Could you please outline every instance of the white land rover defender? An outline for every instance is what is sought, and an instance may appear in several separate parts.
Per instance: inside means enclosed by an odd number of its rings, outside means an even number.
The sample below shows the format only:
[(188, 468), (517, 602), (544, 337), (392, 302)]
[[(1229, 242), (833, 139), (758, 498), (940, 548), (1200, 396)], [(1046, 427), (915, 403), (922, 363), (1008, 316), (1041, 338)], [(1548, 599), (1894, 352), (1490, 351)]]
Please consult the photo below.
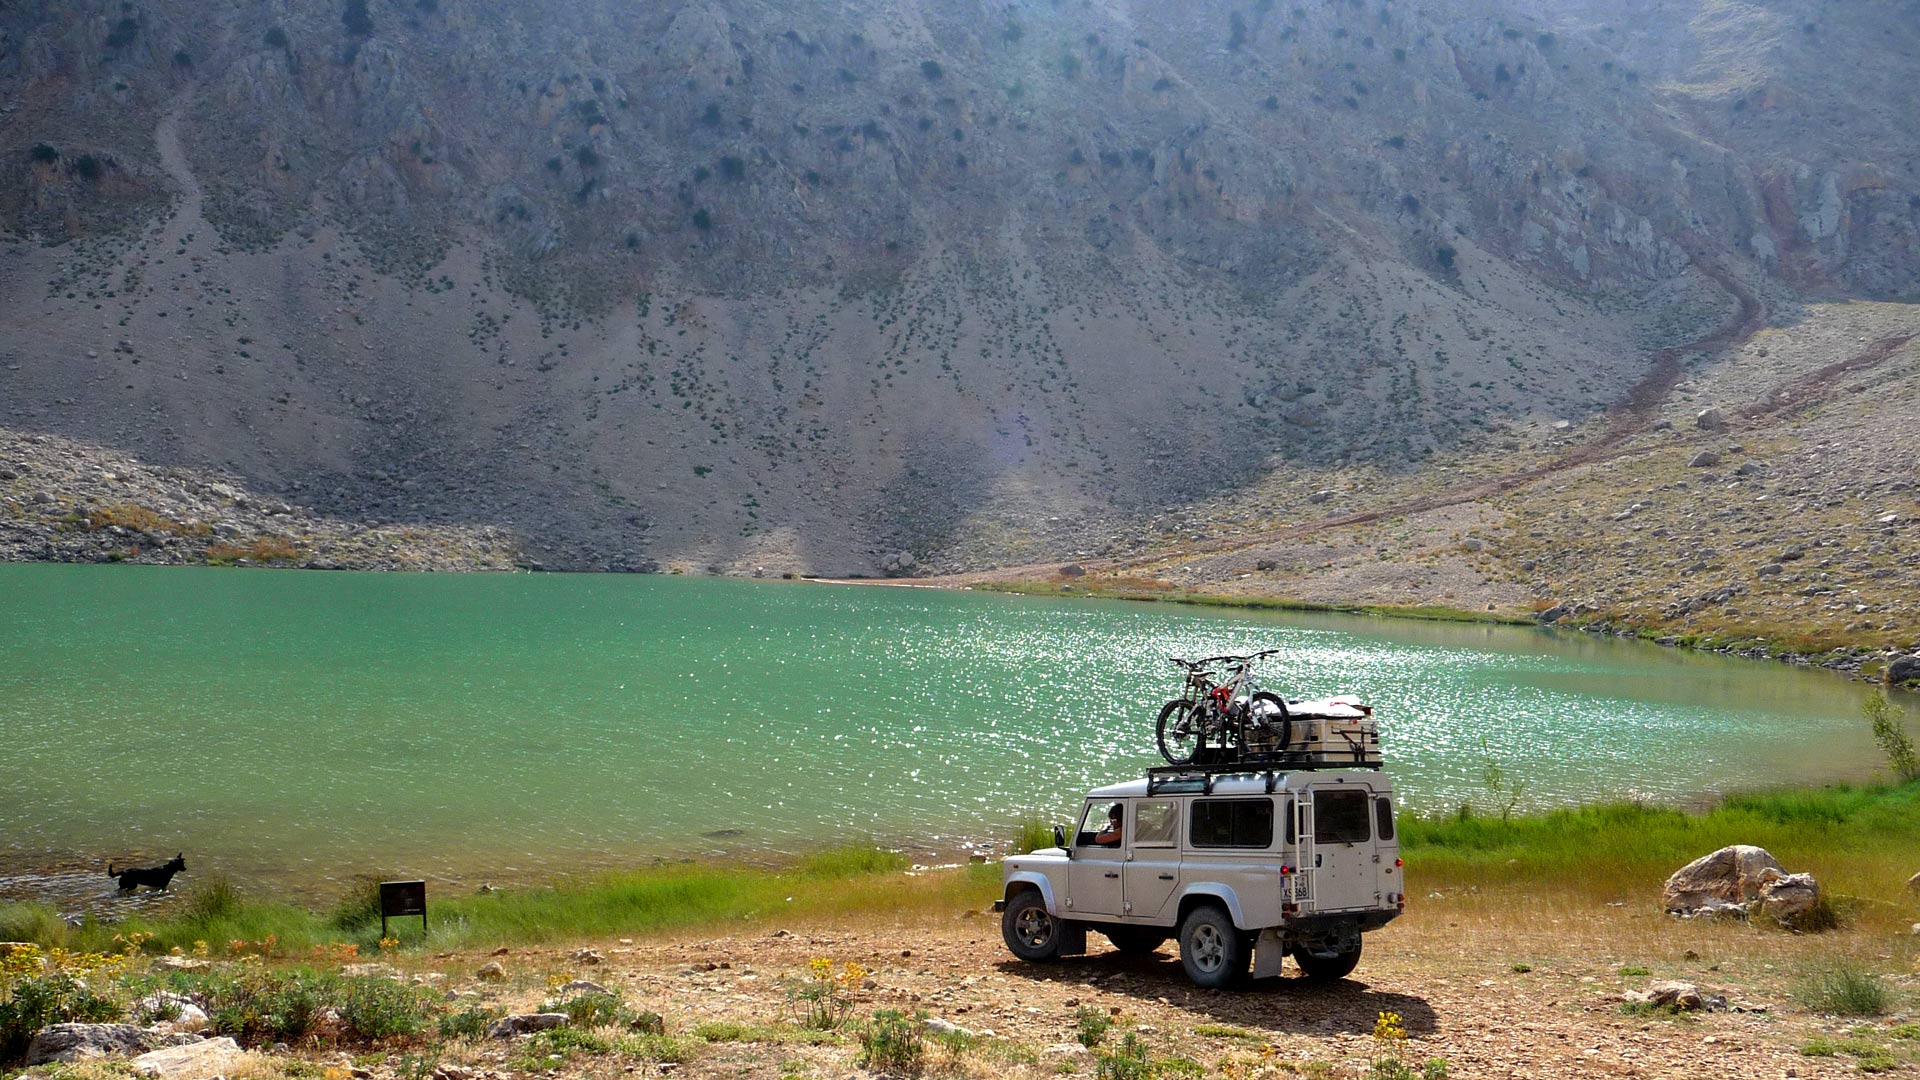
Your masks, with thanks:
[(1102, 932), (1121, 952), (1150, 952), (1174, 936), (1188, 976), (1200, 987), (1223, 988), (1246, 976), (1251, 955), (1254, 977), (1279, 976), (1283, 957), (1290, 954), (1308, 979), (1331, 980), (1350, 974), (1360, 959), (1363, 933), (1383, 926), (1405, 910), (1405, 890), (1395, 834), (1391, 782), (1378, 771), (1254, 770), (1240, 764), (1152, 768), (1144, 779), (1102, 787), (1088, 793), (1072, 843), (1056, 826), (1055, 846), (1004, 861), (1001, 929), (1008, 948), (1022, 960), (1045, 961), (1084, 952), (1086, 930)]

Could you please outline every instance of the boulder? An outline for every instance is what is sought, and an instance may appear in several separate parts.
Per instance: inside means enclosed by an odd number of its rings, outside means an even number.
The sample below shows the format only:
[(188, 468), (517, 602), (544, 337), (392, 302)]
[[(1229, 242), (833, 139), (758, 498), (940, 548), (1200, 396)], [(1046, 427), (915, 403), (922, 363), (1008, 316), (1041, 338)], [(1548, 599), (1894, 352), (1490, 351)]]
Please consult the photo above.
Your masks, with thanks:
[(589, 966), (598, 965), (604, 962), (603, 955), (590, 948), (583, 948), (576, 951), (570, 955), (573, 962)]
[(611, 994), (610, 990), (599, 984), (588, 980), (576, 979), (566, 983), (559, 988), (558, 993), (562, 998), (581, 994)]
[(1897, 684), (1920, 680), (1920, 654), (1896, 657), (1886, 667), (1886, 678), (1891, 683)]
[(1686, 1011), (1696, 1011), (1703, 1007), (1705, 1000), (1695, 984), (1679, 981), (1657, 981), (1649, 985), (1645, 993), (1649, 1004)]
[(493, 1038), (506, 1038), (564, 1027), (569, 1023), (569, 1015), (562, 1013), (532, 1013), (506, 1015), (489, 1026), (488, 1035)]
[(115, 1023), (61, 1023), (43, 1028), (33, 1036), (26, 1051), (25, 1064), (31, 1066), (53, 1062), (69, 1062), (88, 1057), (144, 1053), (153, 1043), (155, 1035), (135, 1025)]
[(925, 1021), (926, 1030), (931, 1034), (936, 1035), (957, 1034), (964, 1037), (971, 1038), (975, 1033), (971, 1030), (938, 1017), (928, 1017)]
[(496, 961), (492, 961), (482, 966), (476, 972), (476, 976), (479, 980), (498, 982), (506, 980), (507, 974), (503, 965)]
[(210, 1080), (215, 1077), (230, 1075), (243, 1056), (243, 1051), (231, 1037), (219, 1037), (151, 1051), (134, 1058), (131, 1064), (135, 1074), (169, 1080)]
[(1704, 431), (1722, 431), (1726, 426), (1725, 416), (1718, 407), (1710, 407), (1699, 412), (1695, 418), (1696, 427)]
[(136, 1003), (133, 1010), (136, 1016), (152, 1018), (158, 1021), (184, 1027), (198, 1028), (208, 1022), (210, 1016), (195, 1002), (186, 996), (165, 991), (159, 991), (144, 998)]
[(1784, 868), (1764, 848), (1732, 844), (1693, 861), (1670, 876), (1665, 885), (1662, 896), (1663, 911), (1679, 914), (1695, 914), (1708, 907), (1711, 900), (1725, 904), (1745, 905), (1758, 897), (1763, 871), (1770, 870), (1784, 874)]
[(1763, 870), (1757, 898), (1758, 911), (1789, 927), (1800, 927), (1819, 904), (1819, 888), (1813, 876), (1807, 873), (1791, 874)]
[(1698, 468), (1711, 467), (1718, 464), (1721, 459), (1719, 454), (1710, 450), (1702, 450), (1689, 461), (1689, 467)]

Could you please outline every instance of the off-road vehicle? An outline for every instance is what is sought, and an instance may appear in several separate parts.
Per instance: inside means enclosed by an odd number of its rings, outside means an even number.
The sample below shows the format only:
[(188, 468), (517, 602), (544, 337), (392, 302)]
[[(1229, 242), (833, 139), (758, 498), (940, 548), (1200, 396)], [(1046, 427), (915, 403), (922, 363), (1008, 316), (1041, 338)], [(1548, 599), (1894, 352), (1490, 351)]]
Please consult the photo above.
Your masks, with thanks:
[(1145, 778), (1099, 788), (1087, 793), (1074, 834), (1055, 827), (1055, 847), (1007, 858), (1003, 869), (1002, 930), (1008, 948), (1023, 960), (1044, 962), (1085, 951), (1087, 930), (1099, 931), (1123, 952), (1149, 952), (1175, 937), (1186, 974), (1200, 987), (1223, 988), (1245, 977), (1251, 957), (1254, 977), (1278, 976), (1288, 954), (1309, 979), (1330, 980), (1347, 976), (1360, 960), (1363, 933), (1383, 926), (1405, 910), (1405, 889), (1395, 833), (1391, 783), (1377, 768), (1379, 746), (1368, 722), (1371, 751), (1353, 755), (1368, 768), (1327, 770), (1327, 755), (1291, 753), (1297, 768), (1259, 767), (1244, 764), (1150, 768)]

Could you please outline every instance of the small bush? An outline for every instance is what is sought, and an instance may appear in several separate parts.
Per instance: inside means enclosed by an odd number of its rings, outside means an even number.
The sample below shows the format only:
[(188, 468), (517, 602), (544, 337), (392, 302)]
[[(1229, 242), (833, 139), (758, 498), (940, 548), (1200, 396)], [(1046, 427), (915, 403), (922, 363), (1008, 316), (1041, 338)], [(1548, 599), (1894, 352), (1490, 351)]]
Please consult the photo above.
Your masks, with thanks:
[(1096, 1080), (1153, 1080), (1153, 1068), (1146, 1045), (1137, 1034), (1129, 1033), (1120, 1046), (1110, 1053), (1097, 1055), (1095, 1072)]
[(943, 78), (944, 72), (942, 66), (936, 61), (930, 59), (922, 62), (921, 71), (924, 77), (929, 81), (938, 81)]
[(925, 1054), (922, 1026), (915, 1019), (895, 1010), (879, 1010), (861, 1032), (858, 1064), (877, 1073), (898, 1076), (918, 1076), (923, 1070)]
[(543, 1011), (566, 1013), (574, 1026), (593, 1027), (625, 1024), (634, 1017), (618, 994), (610, 992), (589, 992), (574, 995), (560, 1002), (550, 1002), (543, 1006)]
[(29, 152), (29, 157), (33, 162), (45, 164), (57, 161), (60, 156), (59, 150), (47, 144), (42, 142), (34, 145)]
[(228, 1035), (247, 1046), (268, 1045), (277, 1042), (296, 1042), (315, 1033), (324, 1010), (334, 1004), (334, 989), (329, 980), (303, 968), (280, 973), (257, 968), (246, 968), (235, 974), (207, 981), (203, 987), (213, 1028), (217, 1034)]
[(1809, 1010), (1820, 1013), (1849, 1016), (1878, 1016), (1888, 1011), (1891, 1001), (1891, 992), (1881, 978), (1849, 961), (1842, 961), (1812, 977), (1803, 985), (1799, 997)]
[(1801, 1047), (1799, 1052), (1802, 1056), (1811, 1057), (1831, 1057), (1836, 1056), (1838, 1051), (1836, 1046), (1832, 1040), (1822, 1037), (1815, 1037), (1810, 1039)]
[(284, 30), (278, 26), (272, 26), (263, 34), (263, 43), (270, 48), (286, 49), (289, 45), (289, 40)]
[(1083, 1006), (1076, 1011), (1077, 1040), (1084, 1046), (1090, 1049), (1097, 1047), (1104, 1039), (1112, 1026), (1113, 1022), (1108, 1012), (1102, 1009)]
[(1882, 692), (1875, 690), (1862, 705), (1863, 715), (1868, 719), (1874, 739), (1886, 758), (1889, 767), (1902, 782), (1920, 779), (1920, 755), (1916, 754), (1915, 744), (1904, 727), (1904, 709), (1890, 702)]
[(357, 1040), (375, 1042), (411, 1037), (425, 1031), (433, 1009), (423, 989), (404, 985), (385, 978), (374, 977), (353, 979), (346, 982), (338, 1007), (338, 1013), (349, 1037)]
[(104, 175), (105, 167), (101, 159), (91, 154), (84, 154), (74, 159), (73, 166), (76, 173), (83, 179), (89, 181), (96, 181)]
[(631, 1031), (644, 1036), (666, 1036), (666, 1027), (664, 1018), (660, 1013), (651, 1011), (642, 1011), (632, 1017), (628, 1025)]
[(489, 1011), (472, 1007), (443, 1015), (438, 1022), (438, 1034), (442, 1040), (459, 1039), (477, 1040), (484, 1037), (495, 1016)]
[(348, 34), (355, 37), (365, 37), (372, 34), (374, 26), (368, 11), (366, 0), (347, 0), (342, 12), (342, 22)]
[(1618, 971), (1619, 975), (1628, 977), (1637, 976), (1645, 976), (1650, 974), (1650, 970), (1642, 966), (1631, 965), (1621, 967)]
[(575, 150), (575, 159), (582, 168), (593, 168), (599, 166), (601, 158), (591, 146), (583, 144)]
[(0, 1062), (14, 1061), (22, 1057), (34, 1033), (49, 1024), (75, 1022), (106, 1022), (120, 1019), (124, 1013), (115, 1002), (93, 992), (83, 981), (64, 971), (46, 973), (14, 981), (0, 1005)]
[(122, 17), (114, 26), (105, 40), (105, 45), (109, 48), (121, 48), (130, 44), (135, 40), (140, 29), (140, 25), (137, 19), (130, 17)]
[(703, 207), (696, 210), (693, 214), (691, 219), (694, 226), (701, 231), (709, 231), (713, 225), (712, 218), (709, 210)]
[(354, 931), (368, 927), (378, 922), (380, 917), (379, 882), (374, 877), (355, 878), (349, 889), (336, 902), (327, 922), (333, 927), (345, 931)]
[(197, 887), (190, 893), (183, 915), (191, 921), (203, 923), (232, 918), (240, 914), (243, 904), (237, 889), (225, 877), (216, 875)]
[(1510, 965), (1510, 970), (1514, 973), (1518, 973), (1522, 974), (1531, 972), (1533, 970), (1530, 964), (1523, 962), (1516, 962)]

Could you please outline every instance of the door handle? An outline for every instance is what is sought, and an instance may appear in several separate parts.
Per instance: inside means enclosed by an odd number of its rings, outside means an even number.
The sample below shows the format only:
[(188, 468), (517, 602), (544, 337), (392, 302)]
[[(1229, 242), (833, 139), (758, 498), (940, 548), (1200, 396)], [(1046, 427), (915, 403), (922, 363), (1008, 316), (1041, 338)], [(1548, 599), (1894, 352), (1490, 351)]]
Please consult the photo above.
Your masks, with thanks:
[(1175, 880), (1175, 875), (1170, 873), (1163, 873), (1158, 875), (1158, 880), (1168, 881)]
[(1110, 879), (1118, 878), (1119, 874), (1116, 872), (1105, 872), (1103, 876)]
[(1322, 863), (1323, 855), (1319, 853), (1316, 853), (1315, 860), (1315, 867), (1317, 868), (1321, 867)]

